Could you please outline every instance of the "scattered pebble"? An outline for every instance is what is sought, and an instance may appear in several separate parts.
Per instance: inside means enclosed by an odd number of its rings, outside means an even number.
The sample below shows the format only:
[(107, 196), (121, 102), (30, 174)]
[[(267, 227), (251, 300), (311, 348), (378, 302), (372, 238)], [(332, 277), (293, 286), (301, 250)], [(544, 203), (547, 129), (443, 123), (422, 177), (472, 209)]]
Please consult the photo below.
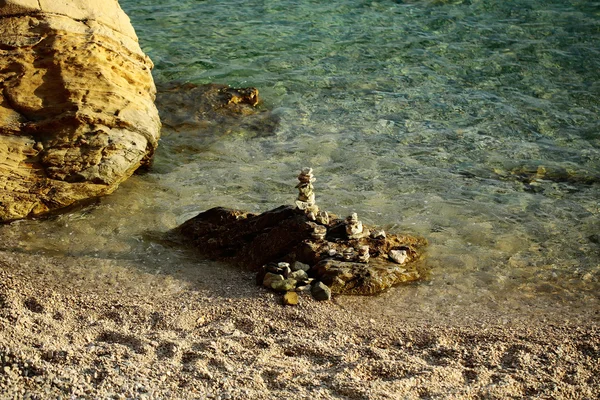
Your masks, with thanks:
[(286, 305), (297, 305), (299, 302), (299, 297), (297, 293), (289, 291), (283, 297), (283, 304)]

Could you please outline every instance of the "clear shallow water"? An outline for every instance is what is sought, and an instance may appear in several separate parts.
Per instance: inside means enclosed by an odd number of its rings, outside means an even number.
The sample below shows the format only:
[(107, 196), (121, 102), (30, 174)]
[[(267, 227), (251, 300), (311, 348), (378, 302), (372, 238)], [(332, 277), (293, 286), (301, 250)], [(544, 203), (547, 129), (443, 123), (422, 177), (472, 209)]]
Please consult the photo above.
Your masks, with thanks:
[(219, 138), (193, 128), (175, 133), (165, 128), (153, 171), (129, 179), (116, 193), (94, 206), (44, 221), (22, 221), (0, 228), (7, 250), (135, 262), (142, 270), (163, 272), (194, 264), (183, 254), (149, 239), (145, 232), (168, 230), (203, 210), (217, 205), (262, 211), (293, 200), (295, 175), (302, 166), (312, 166), (317, 176), (317, 200), (321, 207), (342, 215), (356, 211), (364, 222), (429, 238), (428, 264), (433, 274), (428, 282), (396, 289), (375, 299), (346, 299), (348, 305), (401, 316), (408, 307), (423, 315), (465, 316), (486, 310), (508, 314), (549, 313), (600, 307), (600, 3), (587, 1), (335, 1), (193, 1), (121, 0), (121, 4), (132, 20), (143, 48), (156, 64), (154, 75), (158, 86), (175, 80), (202, 83), (214, 82), (259, 88), (265, 106), (282, 119), (275, 133), (263, 136), (241, 130)]

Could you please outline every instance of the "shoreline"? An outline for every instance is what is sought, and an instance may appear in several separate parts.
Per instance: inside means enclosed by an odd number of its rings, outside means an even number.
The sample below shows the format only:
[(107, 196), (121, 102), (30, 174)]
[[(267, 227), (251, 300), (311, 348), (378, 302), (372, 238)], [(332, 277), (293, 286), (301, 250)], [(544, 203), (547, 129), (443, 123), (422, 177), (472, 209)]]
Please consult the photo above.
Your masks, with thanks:
[[(253, 274), (229, 268), (216, 275), (209, 271), (183, 287), (173, 276), (144, 274), (125, 266), (111, 265), (116, 273), (91, 276), (90, 260), (15, 254), (0, 252), (0, 358), (0, 388), (6, 398), (132, 398), (309, 399), (476, 398), (539, 397), (591, 399), (600, 387), (600, 331), (594, 319), (583, 325), (512, 321), (496, 324), (435, 321), (405, 321), (380, 315), (368, 315), (355, 306), (363, 297), (319, 303), (306, 296), (298, 307), (283, 307), (276, 295), (254, 285)], [(69, 276), (57, 277), (55, 267), (62, 267)]]

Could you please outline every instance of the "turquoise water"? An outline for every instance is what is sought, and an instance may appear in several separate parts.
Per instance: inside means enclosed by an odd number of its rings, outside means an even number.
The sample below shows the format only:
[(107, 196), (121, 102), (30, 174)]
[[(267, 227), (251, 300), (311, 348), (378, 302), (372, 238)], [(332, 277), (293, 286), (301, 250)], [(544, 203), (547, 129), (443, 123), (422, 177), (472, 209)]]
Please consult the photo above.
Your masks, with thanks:
[(351, 307), (377, 307), (385, 315), (403, 314), (408, 307), (423, 315), (470, 315), (485, 309), (506, 314), (553, 313), (600, 309), (600, 2), (523, 0), (513, 1), (273, 1), (120, 0), (138, 34), (142, 48), (155, 62), (154, 78), (159, 87), (173, 81), (257, 87), (264, 101), (261, 107), (272, 110), (281, 120), (274, 133), (262, 135), (238, 129), (227, 135), (212, 135), (210, 130), (191, 127), (179, 133), (165, 127), (153, 171), (134, 177), (100, 204), (47, 221), (23, 221), (0, 229), (13, 249), (109, 259), (127, 259), (160, 271), (184, 264), (181, 255), (146, 238), (146, 231), (166, 231), (202, 210), (218, 205), (260, 211), (294, 200), (294, 178), (303, 165), (315, 168), (318, 204), (339, 215), (356, 211), (364, 222), (428, 237), (430, 281), (395, 289), (378, 298), (341, 300)]

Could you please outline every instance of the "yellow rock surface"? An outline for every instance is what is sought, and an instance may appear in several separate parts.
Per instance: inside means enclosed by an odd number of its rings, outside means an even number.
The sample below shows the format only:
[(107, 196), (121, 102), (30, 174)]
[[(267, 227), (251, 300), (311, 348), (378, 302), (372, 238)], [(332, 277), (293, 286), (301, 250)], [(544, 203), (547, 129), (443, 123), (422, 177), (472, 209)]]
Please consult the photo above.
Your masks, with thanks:
[(51, 1), (8, 0), (0, 4), (0, 222), (37, 215), (74, 204), (83, 200), (111, 193), (142, 164), (150, 159), (157, 144), (160, 132), (160, 122), (154, 102), (156, 91), (151, 74), (152, 62), (141, 50), (128, 18), (116, 1), (55, 0)]

